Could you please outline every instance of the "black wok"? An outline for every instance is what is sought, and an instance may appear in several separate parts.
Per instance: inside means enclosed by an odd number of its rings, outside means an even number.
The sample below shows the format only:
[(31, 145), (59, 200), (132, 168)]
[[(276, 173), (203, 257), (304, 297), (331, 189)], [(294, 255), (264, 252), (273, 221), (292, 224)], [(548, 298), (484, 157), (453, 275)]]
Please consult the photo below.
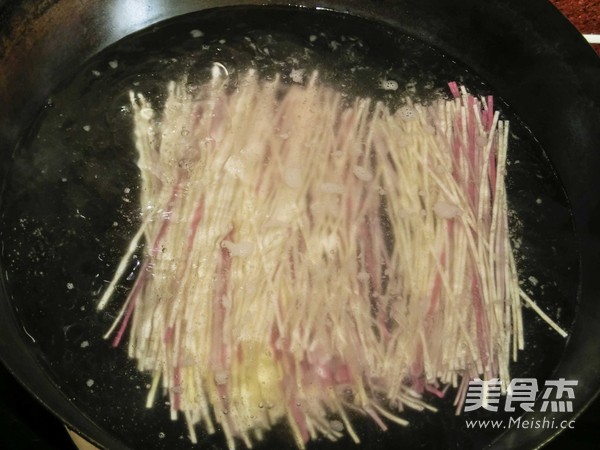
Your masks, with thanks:
[[(549, 296), (557, 298), (553, 307), (566, 310), (562, 325), (572, 329), (567, 343), (543, 329), (533, 339), (537, 344), (520, 362), (524, 375), (579, 381), (572, 412), (554, 413), (555, 422), (574, 419), (593, 399), (600, 388), (600, 234), (600, 184), (596, 178), (600, 163), (600, 60), (571, 25), (545, 0), (495, 0), (299, 1), (295, 2), (160, 0), (58, 0), (26, 1), (0, 3), (0, 166), (5, 190), (15, 173), (23, 174), (23, 167), (15, 167), (13, 155), (29, 129), (58, 87), (69, 81), (86, 61), (122, 38), (166, 19), (193, 12), (237, 5), (268, 7), (289, 6), (274, 14), (282, 21), (318, 10), (325, 16), (335, 11), (365, 27), (373, 24), (425, 43), (485, 83), (485, 87), (500, 97), (524, 136), (531, 136), (526, 146), (543, 150), (551, 162), (537, 161), (548, 170), (547, 179), (559, 179), (564, 191), (550, 181), (545, 184), (551, 201), (542, 213), (524, 212), (526, 225), (548, 228), (555, 252), (540, 248), (533, 258), (547, 278), (557, 272), (557, 288)], [(117, 450), (154, 444), (158, 448), (189, 447), (182, 424), (169, 424), (163, 411), (144, 411), (142, 396), (130, 394), (134, 385), (144, 383), (144, 378), (133, 372), (117, 373), (127, 362), (124, 354), (98, 339), (86, 357), (76, 352), (84, 329), (99, 326), (91, 319), (73, 328), (64, 329), (66, 317), (78, 317), (63, 299), (55, 298), (51, 285), (38, 309), (31, 295), (45, 292), (41, 282), (13, 275), (3, 249), (0, 301), (0, 355), (5, 365), (37, 398), (67, 424), (101, 447)], [(412, 430), (393, 430), (384, 436), (365, 425), (368, 448), (385, 448), (401, 441), (409, 448), (535, 448), (551, 439), (559, 429), (512, 429), (493, 432), (469, 432), (464, 429), (464, 419), (452, 416), (450, 407), (435, 416), (412, 416)], [(90, 370), (95, 373), (95, 381), (111, 380), (92, 396), (83, 386)], [(56, 252), (56, 266), (73, 264), (77, 272), (79, 259)], [(260, 11), (244, 9), (237, 18), (260, 17)], [(268, 444), (280, 449), (289, 440), (275, 436)], [(1, 203), (1, 211), (19, 208), (9, 199)], [(221, 439), (206, 439), (205, 446), (220, 448)], [(527, 172), (521, 173), (522, 191), (528, 190)], [(52, 223), (53, 206), (46, 205), (47, 220)], [(4, 220), (3, 241), (11, 233)], [(373, 42), (386, 47), (385, 39), (376, 37)], [(85, 315), (93, 314), (93, 297)], [(158, 439), (158, 430), (165, 430), (166, 439)], [(210, 12), (206, 21), (219, 19)]]

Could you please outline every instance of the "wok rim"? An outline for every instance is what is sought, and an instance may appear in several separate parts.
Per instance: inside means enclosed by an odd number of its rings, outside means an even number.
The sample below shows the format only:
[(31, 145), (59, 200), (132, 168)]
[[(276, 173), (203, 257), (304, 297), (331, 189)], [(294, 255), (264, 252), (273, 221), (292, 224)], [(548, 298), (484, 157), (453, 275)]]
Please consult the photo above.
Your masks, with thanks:
[[(486, 3), (488, 11), (480, 9), (478, 13), (492, 19), (501, 10), (506, 11), (506, 17), (520, 17), (518, 24), (526, 24), (532, 29), (532, 37), (526, 49), (507, 46), (505, 51), (528, 55), (533, 66), (538, 60), (543, 67), (548, 67), (548, 58), (555, 58), (555, 72), (552, 76), (568, 81), (560, 98), (569, 112), (581, 103), (587, 105), (586, 113), (590, 115), (584, 123), (586, 138), (578, 151), (589, 153), (586, 163), (592, 168), (600, 168), (600, 151), (593, 138), (600, 138), (598, 131), (590, 128), (594, 122), (600, 124), (600, 59), (570, 23), (548, 2), (541, 0), (529, 0), (525, 6), (518, 0), (495, 0)], [(482, 67), (472, 56), (465, 57), (457, 43), (465, 41), (461, 39), (449, 39), (450, 31), (446, 29), (432, 33), (425, 23), (406, 23), (406, 18), (419, 12), (418, 2), (412, 0), (371, 2), (318, 1), (210, 1), (193, 3), (196, 11), (237, 5), (266, 6), (281, 6), (302, 9), (319, 9), (342, 13), (380, 22), (428, 43), (471, 68), (494, 86), (500, 85), (501, 94), (526, 124), (533, 113), (526, 106), (512, 100), (528, 86), (510, 88), (509, 81), (519, 75), (494, 74), (491, 68)], [(4, 314), (0, 314), (0, 332), (4, 338), (0, 344), (0, 357), (11, 373), (46, 407), (73, 429), (96, 445), (118, 450), (128, 448), (88, 418), (62, 395), (51, 381), (40, 375), (45, 370), (29, 351), (27, 343), (21, 339), (14, 311), (3, 301)], [(594, 228), (600, 221), (600, 188), (590, 186), (589, 169), (581, 179), (587, 180), (588, 193), (584, 181), (573, 180), (570, 187), (565, 186), (570, 200), (574, 200), (573, 209), (575, 228), (581, 250), (580, 270), (581, 276), (579, 297), (583, 303), (577, 318), (588, 312), (586, 305), (591, 305), (595, 294), (600, 291), (597, 281), (593, 279), (593, 269), (600, 268), (600, 244)], [(14, 23), (25, 19), (25, 25), (31, 26), (51, 14), (55, 8), (66, 8), (76, 0), (54, 1), (40, 15), (22, 19), (23, 10), (8, 11), (10, 18), (0, 15), (0, 37), (7, 37), (3, 32), (9, 27), (14, 36)], [(572, 131), (557, 125), (569, 139), (564, 137), (557, 143), (550, 142), (558, 132), (538, 133), (539, 121), (535, 120), (534, 133), (545, 149), (558, 147), (562, 142), (572, 140), (574, 145), (581, 145)], [(575, 410), (574, 419), (590, 404), (600, 391), (600, 364), (596, 361), (588, 370), (595, 381), (594, 387), (589, 386), (590, 397)], [(0, 126), (0, 143), (5, 148), (17, 138), (17, 121), (2, 119)], [(570, 339), (566, 352), (583, 342), (589, 342), (591, 333), (600, 338), (600, 327), (588, 326)], [(542, 79), (537, 87), (539, 98), (556, 95), (556, 84)], [(445, 0), (454, 8), (478, 8), (475, 0)], [(12, 47), (0, 56), (0, 74), (5, 68), (6, 54), (13, 55), (19, 48)], [(108, 45), (89, 42), (90, 57)], [(545, 444), (560, 431), (539, 436), (538, 445)], [(148, 26), (168, 18), (158, 17), (143, 25)], [(504, 442), (497, 442), (489, 448), (503, 448)], [(439, 4), (440, 0), (427, 0), (427, 4)], [(116, 41), (117, 35), (109, 35), (106, 39)], [(566, 174), (561, 180), (574, 178), (572, 174)], [(123, 30), (125, 38), (133, 30)], [(0, 3), (0, 13), (7, 12)], [(22, 2), (29, 6), (35, 2)]]

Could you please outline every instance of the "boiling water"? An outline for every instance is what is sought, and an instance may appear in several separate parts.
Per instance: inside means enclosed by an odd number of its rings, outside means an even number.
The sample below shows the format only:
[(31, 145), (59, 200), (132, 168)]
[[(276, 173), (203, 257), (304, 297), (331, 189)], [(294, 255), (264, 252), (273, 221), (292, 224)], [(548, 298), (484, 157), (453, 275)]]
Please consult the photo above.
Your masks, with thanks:
[[(165, 100), (167, 81), (186, 78), (190, 89), (207, 80), (214, 62), (233, 78), (253, 67), (266, 80), (280, 74), (285, 83), (305, 82), (315, 69), (321, 80), (352, 98), (366, 95), (396, 108), (408, 97), (423, 102), (446, 92), (446, 83), (455, 79), (479, 95), (494, 91), (463, 67), (415, 39), (383, 27), (368, 26), (360, 20), (342, 16), (273, 9), (267, 13), (250, 10), (220, 11), (183, 17), (128, 37), (87, 62), (48, 99), (37, 119), (15, 152), (11, 173), (4, 196), (2, 222), (2, 263), (11, 301), (23, 326), (23, 338), (29, 340), (52, 380), (81, 410), (134, 448), (190, 448), (183, 421), (170, 423), (164, 398), (151, 411), (144, 408), (149, 376), (139, 373), (121, 348), (113, 349), (101, 337), (109, 327), (136, 274), (136, 264), (118, 290), (117, 297), (105, 312), (96, 313), (98, 297), (112, 276), (120, 258), (139, 224), (139, 179), (132, 135), (133, 121), (128, 96), (130, 90), (143, 93), (158, 109)], [(524, 287), (567, 329), (573, 314), (577, 274), (568, 202), (547, 158), (525, 126), (504, 107), (512, 126), (507, 183), (513, 233)], [(372, 448), (404, 441), (408, 449), (418, 444), (428, 448), (480, 446), (495, 436), (493, 431), (464, 429), (464, 420), (455, 416), (449, 400), (429, 400), (442, 410), (437, 414), (407, 412), (411, 426), (382, 433), (372, 424), (358, 421), (359, 434)], [(527, 349), (514, 367), (513, 376), (547, 378), (561, 353), (543, 351), (548, 346), (564, 345), (539, 319), (525, 311)], [(270, 433), (264, 445), (282, 448), (291, 445), (286, 429)], [(204, 445), (223, 446), (222, 434), (206, 437), (198, 430)], [(335, 444), (327, 441), (312, 443), (312, 447), (345, 447), (348, 437)]]

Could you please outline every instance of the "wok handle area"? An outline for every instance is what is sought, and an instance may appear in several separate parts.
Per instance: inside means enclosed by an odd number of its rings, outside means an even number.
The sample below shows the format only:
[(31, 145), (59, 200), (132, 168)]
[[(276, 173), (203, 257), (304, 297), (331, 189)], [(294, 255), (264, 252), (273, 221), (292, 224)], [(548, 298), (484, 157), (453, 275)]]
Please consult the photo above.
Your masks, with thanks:
[(550, 0), (575, 27), (580, 31), (600, 56), (600, 0)]

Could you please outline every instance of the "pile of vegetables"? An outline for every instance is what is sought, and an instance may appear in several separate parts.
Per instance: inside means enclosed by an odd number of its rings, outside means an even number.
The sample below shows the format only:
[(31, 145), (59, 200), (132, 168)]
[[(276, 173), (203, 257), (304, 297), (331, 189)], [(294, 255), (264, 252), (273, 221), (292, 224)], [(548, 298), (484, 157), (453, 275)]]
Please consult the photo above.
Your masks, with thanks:
[(139, 370), (154, 374), (146, 406), (151, 407), (159, 392), (168, 395), (173, 419), (184, 415), (193, 442), (198, 423), (210, 434), (220, 427), (232, 450), (239, 439), (249, 448), (277, 423), (286, 421), (299, 448), (321, 435), (334, 440), (346, 433), (357, 443), (360, 439), (351, 422), (358, 415), (370, 416), (384, 431), (390, 423), (405, 424), (402, 409), (432, 409), (422, 398), (425, 391), (442, 396), (449, 386), (455, 387), (457, 409), (462, 404), (469, 379), (476, 377), (510, 382), (509, 363), (524, 346), (521, 300), (540, 310), (520, 289), (508, 230), (506, 193), (504, 179), (510, 125), (495, 112), (492, 97), (477, 98), (450, 82), (451, 98), (440, 98), (426, 105), (406, 101), (397, 111), (367, 98), (350, 99), (320, 82), (316, 73), (304, 84), (286, 84), (278, 77), (266, 82), (251, 70), (234, 81), (215, 66), (210, 82), (190, 90), (186, 81), (169, 83), (166, 105), (158, 112), (142, 95), (131, 93), (141, 184), (141, 224), (98, 307), (104, 309), (143, 241), (145, 249), (139, 273), (116, 320), (106, 335), (117, 347), (129, 327), (128, 355), (136, 360)]

